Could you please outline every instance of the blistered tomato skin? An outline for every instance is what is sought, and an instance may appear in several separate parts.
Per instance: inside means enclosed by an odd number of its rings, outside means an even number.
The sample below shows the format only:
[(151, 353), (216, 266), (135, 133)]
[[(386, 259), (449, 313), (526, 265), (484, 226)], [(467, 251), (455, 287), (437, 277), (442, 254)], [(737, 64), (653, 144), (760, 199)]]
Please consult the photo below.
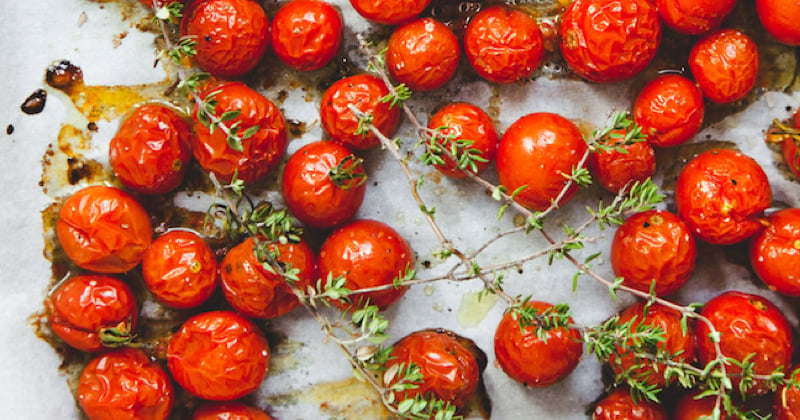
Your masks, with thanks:
[(742, 32), (734, 29), (723, 29), (714, 32), (699, 40), (690, 51), (689, 66), (691, 72), (706, 98), (713, 102), (722, 104), (736, 101), (745, 98), (755, 85), (757, 79), (759, 63), (759, 56), (757, 46), (749, 37)]
[(666, 74), (658, 77), (647, 84), (639, 93), (634, 103), (633, 112), (634, 121), (639, 125), (647, 136), (647, 140), (651, 145), (659, 147), (670, 147), (682, 144), (691, 139), (699, 130), (704, 120), (705, 108), (702, 91), (694, 82), (682, 76), (673, 74)]
[[(631, 144), (623, 144), (611, 139), (604, 139), (602, 143), (616, 145), (614, 150), (595, 150), (589, 157), (589, 165), (595, 181), (607, 191), (617, 194), (624, 188), (632, 186), (636, 182), (642, 182), (654, 175), (656, 168), (656, 162), (655, 153), (651, 145), (647, 142), (638, 142)], [(616, 148), (622, 148), (626, 153), (621, 152)]]
[[(795, 387), (788, 385), (784, 385), (775, 392), (773, 403), (773, 413), (776, 420), (795, 420), (800, 419), (800, 391)], [(787, 378), (791, 378), (796, 381), (800, 380), (800, 371), (797, 366), (793, 366), (792, 370), (787, 371)]]
[(427, 7), (431, 0), (350, 0), (351, 4), (360, 15), (369, 20), (380, 24), (391, 25), (396, 25), (404, 23), (414, 18), (418, 15)]
[[(475, 161), (476, 174), (482, 172), (494, 160), (497, 150), (498, 136), (491, 118), (481, 109), (471, 104), (465, 103), (455, 103), (444, 106), (429, 119), (428, 128), (432, 130), (438, 130), (438, 136), (456, 136), (446, 141), (441, 137), (437, 138), (437, 144), (449, 150), (453, 143), (462, 140), (470, 141), (473, 143), (467, 147), (473, 150), (472, 154), (480, 157), (483, 161)], [(442, 154), (443, 164), (434, 164), (435, 168), (445, 175), (456, 178), (462, 178), (467, 176), (464, 170), (473, 171), (468, 167), (462, 168), (450, 157)]]
[(663, 23), (678, 33), (689, 35), (701, 35), (718, 28), (724, 19), (735, 8), (736, 0), (654, 0), (656, 8)]
[(173, 405), (173, 385), (168, 375), (160, 365), (154, 362), (141, 350), (125, 348), (112, 351), (99, 356), (90, 361), (82, 372), (77, 389), (78, 402), (85, 415), (91, 420), (163, 420), (168, 418)]
[(756, 0), (756, 10), (759, 18), (762, 24), (769, 34), (779, 41), (787, 45), (794, 46), (800, 45), (800, 27), (797, 23), (800, 19), (800, 3), (793, 0)]
[(767, 227), (754, 236), (750, 244), (750, 261), (753, 269), (761, 280), (772, 290), (790, 296), (800, 296), (800, 208), (790, 208), (777, 211), (767, 217)]
[(621, 419), (632, 420), (668, 420), (669, 416), (665, 408), (656, 403), (642, 399), (634, 401), (631, 395), (631, 391), (626, 388), (617, 388), (598, 402), (592, 416), (593, 420), (617, 420)]
[(237, 401), (229, 402), (207, 403), (196, 410), (193, 414), (192, 420), (272, 420), (272, 417), (260, 410)]
[(310, 71), (320, 69), (333, 59), (338, 51), (342, 40), (343, 28), (343, 22), (336, 9), (326, 2), (317, 0), (292, 0), (284, 5), (277, 13), (273, 19), (270, 33), (273, 52), (281, 61), (291, 68), (302, 71)]
[(60, 210), (56, 228), (57, 235), (62, 248), (67, 255), (75, 264), (84, 269), (104, 274), (123, 273), (133, 269), (142, 259), (152, 240), (152, 227), (147, 212), (133, 197), (119, 189), (103, 186), (91, 186), (78, 191), (67, 199)]
[(399, 83), (406, 84), (412, 91), (429, 91), (440, 87), (450, 80), (457, 70), (461, 54), (458, 40), (451, 30), (443, 24), (431, 18), (423, 18), (398, 27), (389, 39), (386, 55), (386, 64), (389, 74)]

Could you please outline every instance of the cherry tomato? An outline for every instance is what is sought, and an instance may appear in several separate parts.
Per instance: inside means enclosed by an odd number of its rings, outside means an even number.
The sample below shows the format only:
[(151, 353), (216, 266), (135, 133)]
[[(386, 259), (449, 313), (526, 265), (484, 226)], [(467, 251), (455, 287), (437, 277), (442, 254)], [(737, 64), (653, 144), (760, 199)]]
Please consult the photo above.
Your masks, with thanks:
[[(497, 361), (505, 373), (512, 379), (528, 387), (535, 388), (544, 387), (554, 383), (571, 373), (575, 368), (580, 360), (583, 350), (580, 330), (573, 328), (559, 328), (546, 331), (546, 341), (536, 336), (535, 326), (526, 326), (523, 333), (520, 327), (519, 320), (509, 311), (504, 314), (497, 328), (494, 338), (494, 348)], [(529, 301), (526, 306), (542, 311), (552, 307), (549, 303), (534, 301)], [(569, 322), (574, 323), (570, 316)]]
[(60, 210), (56, 228), (58, 239), (65, 253), (75, 264), (84, 269), (102, 273), (121, 273), (129, 271), (140, 262), (152, 240), (152, 227), (146, 210), (130, 195), (116, 188), (103, 186), (91, 186), (78, 191), (67, 199)]
[(773, 291), (792, 296), (800, 296), (800, 244), (800, 208), (790, 208), (777, 211), (766, 218), (768, 226), (754, 236), (750, 244), (750, 261), (752, 267), (760, 279)]
[(194, 156), (204, 169), (213, 173), (224, 182), (229, 182), (235, 173), (244, 182), (251, 183), (262, 179), (276, 167), (284, 154), (287, 142), (285, 123), (280, 111), (273, 103), (259, 93), (240, 82), (227, 82), (207, 89), (204, 96), (207, 101), (211, 95), (217, 102), (213, 112), (218, 118), (228, 112), (240, 112), (238, 116), (226, 122), (228, 127), (240, 123), (240, 133), (243, 137), (245, 132), (252, 127), (260, 127), (252, 136), (241, 140), (242, 151), (235, 150), (228, 142), (228, 136), (221, 128), (215, 128), (213, 132), (198, 119), (198, 106), (196, 106), (192, 119), (197, 134), (193, 148)]
[(369, 20), (377, 23), (389, 25), (397, 25), (408, 21), (414, 18), (418, 15), (427, 7), (431, 0), (350, 0), (351, 5), (360, 15)]
[[(678, 399), (674, 407), (672, 420), (699, 420), (712, 419), (716, 403), (716, 397), (712, 396), (708, 396), (701, 398), (697, 398), (702, 391), (700, 390), (692, 390), (687, 392)], [(725, 420), (729, 418), (724, 406), (720, 406), (720, 418)]]
[(494, 158), (497, 150), (498, 138), (493, 121), (482, 109), (467, 103), (453, 103), (442, 108), (433, 115), (428, 124), (429, 130), (438, 130), (436, 142), (439, 146), (449, 151), (460, 141), (472, 142), (461, 153), (471, 150), (470, 155), (477, 155), (481, 160), (472, 160), (475, 164), (474, 170), (467, 166), (462, 167), (450, 157), (443, 154), (439, 157), (445, 162), (441, 164), (435, 164), (435, 168), (445, 175), (456, 178), (466, 177), (464, 170), (469, 170), (476, 174), (482, 172)]
[(655, 7), (648, 0), (577, 0), (572, 2), (563, 15), (561, 27), (561, 52), (569, 67), (581, 77), (594, 82), (613, 82), (625, 80), (642, 71), (654, 57), (661, 40), (661, 27)]
[[(775, 392), (773, 403), (773, 412), (776, 420), (796, 420), (800, 418), (800, 389), (789, 385), (784, 385)], [(792, 370), (786, 372), (788, 379), (800, 380), (800, 371), (796, 365)]]
[(756, 10), (759, 18), (762, 24), (769, 34), (782, 43), (792, 46), (796, 46), (800, 45), (800, 28), (797, 24), (800, 19), (800, 3), (792, 0), (756, 0)]
[(145, 419), (160, 420), (167, 419), (171, 411), (174, 397), (172, 383), (167, 373), (159, 364), (155, 363), (141, 350), (125, 348), (112, 351), (96, 357), (88, 363), (81, 374), (77, 390), (79, 404), (85, 415), (91, 420), (132, 420)]
[[(595, 181), (606, 190), (616, 194), (626, 187), (630, 187), (635, 182), (641, 182), (654, 175), (656, 163), (655, 153), (651, 145), (647, 142), (638, 142), (626, 145), (620, 139), (606, 138), (599, 142), (608, 145), (614, 145), (615, 149), (611, 150), (598, 150), (589, 155), (589, 164)], [(624, 149), (624, 153), (618, 150), (618, 148)], [(619, 134), (624, 136), (624, 132)]]
[(337, 52), (342, 41), (343, 27), (343, 22), (336, 9), (328, 3), (318, 0), (291, 0), (279, 10), (273, 19), (271, 27), (271, 42), (274, 53), (283, 63), (296, 70), (309, 71), (320, 69), (333, 59)]
[(721, 29), (710, 34), (699, 40), (691, 49), (689, 59), (689, 67), (705, 97), (716, 103), (728, 103), (743, 99), (754, 87), (757, 79), (759, 60), (757, 45), (746, 35), (740, 31), (733, 29)]
[(193, 36), (196, 42), (194, 59), (202, 69), (218, 77), (238, 77), (252, 70), (258, 63), (269, 46), (269, 24), (266, 14), (258, 2), (250, 0), (199, 0), (191, 3), (185, 12), (181, 25), (181, 36)]
[[(521, 187), (526, 186), (514, 199), (531, 210), (542, 211), (551, 206), (551, 201), (557, 198), (567, 182), (565, 176), (569, 176), (574, 168), (579, 166), (588, 149), (580, 131), (573, 123), (560, 115), (549, 113), (533, 113), (522, 117), (511, 125), (502, 137), (498, 149), (496, 163), (500, 183), (511, 193)], [(556, 205), (562, 206), (577, 193), (578, 187), (573, 184)]]
[(230, 402), (206, 403), (196, 410), (193, 415), (192, 420), (272, 420), (273, 418), (259, 409), (244, 404), (235, 400)]
[(680, 145), (691, 139), (699, 130), (703, 122), (705, 110), (702, 91), (695, 83), (682, 76), (674, 74), (666, 74), (658, 77), (647, 84), (640, 92), (635, 101), (633, 109), (634, 120), (646, 135), (649, 143), (659, 147), (668, 147)]
[(592, 420), (665, 420), (669, 419), (667, 411), (659, 404), (643, 399), (634, 400), (631, 395), (631, 391), (626, 388), (617, 388), (598, 402), (593, 413)]
[(366, 188), (365, 182), (367, 178), (360, 159), (343, 146), (329, 141), (318, 141), (303, 146), (289, 158), (282, 175), (282, 193), (288, 209), (298, 219), (308, 225), (321, 228), (331, 228), (340, 226), (352, 219), (362, 204)]
[(386, 66), (389, 73), (397, 82), (404, 84), (413, 91), (428, 91), (433, 90), (443, 85), (452, 78), (457, 69), (461, 54), (458, 40), (452, 31), (445, 25), (431, 18), (424, 18), (403, 25), (397, 28), (391, 36), (388, 43), (386, 54)]
[(739, 242), (753, 235), (763, 227), (761, 223), (764, 210), (771, 205), (772, 197), (771, 189), (766, 174), (755, 160), (736, 151), (723, 149), (713, 149), (702, 153), (689, 162), (680, 173), (676, 184), (675, 195), (678, 215), (682, 218), (698, 238), (713, 244), (731, 244)]
[(735, 8), (736, 0), (717, 0), (713, 1), (683, 0), (653, 0), (663, 24), (677, 32), (689, 35), (698, 35), (706, 33), (719, 27), (723, 20)]
[[(719, 344), (723, 355), (743, 362), (749, 356), (754, 356), (750, 360), (753, 364), (753, 374), (758, 375), (771, 375), (777, 368), (782, 368), (784, 372), (790, 367), (793, 345), (790, 326), (781, 311), (765, 298), (759, 296), (736, 291), (727, 291), (713, 298), (706, 303), (700, 312), (702, 316), (706, 317), (720, 334)], [(714, 345), (709, 336), (711, 331), (705, 323), (697, 322), (695, 329), (697, 340), (698, 360), (704, 365), (717, 358)], [(764, 380), (755, 378), (752, 383), (752, 387), (746, 391), (746, 395), (760, 395), (769, 391)], [(738, 389), (741, 376), (737, 375), (742, 369), (730, 363), (725, 369), (731, 374), (734, 389)]]
[[(249, 238), (227, 252), (221, 266), (221, 278), (222, 288), (227, 300), (234, 309), (248, 317), (263, 318), (272, 318), (284, 315), (301, 304), (283, 277), (266, 270), (254, 252), (254, 241)], [(316, 256), (306, 242), (302, 241), (296, 244), (270, 244), (269, 249), (273, 252), (277, 252), (277, 260), (289, 267), (300, 270), (296, 284), (302, 291), (316, 280)]]
[(175, 381), (190, 393), (204, 399), (216, 401), (226, 401), (240, 398), (255, 390), (264, 379), (268, 371), (270, 355), (268, 344), (261, 331), (248, 320), (232, 312), (226, 311), (212, 311), (199, 314), (187, 320), (176, 334), (170, 338), (167, 348), (167, 365)]

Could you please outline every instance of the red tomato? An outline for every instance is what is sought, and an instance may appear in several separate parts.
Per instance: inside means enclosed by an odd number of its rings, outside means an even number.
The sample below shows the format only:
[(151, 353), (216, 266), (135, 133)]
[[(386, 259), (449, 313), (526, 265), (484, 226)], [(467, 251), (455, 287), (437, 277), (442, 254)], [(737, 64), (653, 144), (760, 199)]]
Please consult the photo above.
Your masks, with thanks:
[(767, 32), (779, 41), (790, 46), (796, 46), (800, 45), (800, 27), (797, 23), (800, 19), (800, 3), (793, 0), (756, 0), (756, 10), (760, 20)]
[(389, 25), (395, 25), (407, 22), (418, 15), (427, 7), (431, 0), (350, 0), (351, 5), (360, 15), (369, 20), (377, 23)]
[(414, 91), (428, 91), (433, 90), (443, 85), (452, 78), (456, 71), (460, 60), (460, 49), (458, 40), (451, 30), (443, 24), (431, 18), (424, 18), (403, 25), (396, 29), (389, 39), (386, 54), (386, 66), (389, 73), (397, 82), (402, 83)]
[[(448, 150), (459, 140), (474, 142), (465, 149), (473, 149), (485, 162), (475, 161), (476, 174), (482, 172), (494, 158), (497, 150), (498, 138), (493, 121), (482, 109), (467, 103), (453, 103), (442, 108), (432, 116), (428, 124), (429, 129), (438, 130), (437, 144)], [(466, 177), (464, 170), (472, 170), (468, 167), (460, 168), (458, 164), (448, 156), (442, 155), (443, 165), (435, 165), (436, 169), (448, 176), (456, 178)], [(442, 136), (446, 137), (451, 136), (456, 136), (446, 141)]]
[(649, 401), (641, 399), (634, 401), (631, 395), (631, 391), (626, 388), (617, 388), (598, 402), (593, 413), (593, 420), (665, 420), (669, 419), (667, 411), (659, 404)]
[(273, 418), (257, 408), (249, 406), (237, 401), (214, 403), (208, 403), (204, 404), (194, 412), (192, 420), (272, 420)]
[[(534, 113), (522, 117), (511, 125), (502, 137), (498, 148), (496, 164), (500, 182), (510, 193), (523, 186), (527, 186), (515, 198), (517, 202), (532, 210), (539, 211), (545, 210), (557, 198), (567, 182), (565, 176), (570, 176), (574, 167), (578, 167), (588, 149), (580, 131), (573, 123), (560, 115), (549, 113)], [(576, 194), (579, 187), (573, 184), (557, 205), (562, 206)]]
[(366, 188), (366, 175), (359, 158), (354, 155), (345, 147), (329, 141), (319, 141), (303, 146), (289, 158), (282, 175), (282, 193), (287, 206), (293, 216), (308, 225), (321, 228), (331, 228), (340, 226), (352, 219), (362, 204)]
[[(615, 150), (598, 150), (589, 156), (589, 164), (595, 181), (607, 191), (617, 194), (625, 187), (629, 187), (635, 182), (641, 182), (654, 175), (656, 167), (655, 153), (651, 145), (647, 142), (639, 142), (627, 145), (622, 141), (615, 139), (607, 138), (600, 141), (604, 144), (615, 145)], [(623, 148), (627, 153), (619, 152), (616, 148)], [(619, 134), (624, 136), (624, 131)]]
[(470, 64), (480, 76), (494, 83), (507, 84), (530, 77), (540, 64), (544, 51), (544, 41), (542, 33), (534, 17), (523, 11), (505, 6), (493, 6), (481, 11), (470, 20), (464, 35), (464, 52)]
[[(773, 403), (773, 409), (776, 420), (795, 420), (800, 419), (800, 390), (792, 386), (784, 385), (775, 392)], [(792, 370), (786, 372), (787, 379), (791, 378), (795, 380), (800, 380), (800, 371), (796, 365)]]
[(706, 33), (719, 27), (723, 20), (735, 8), (736, 0), (653, 0), (662, 22), (676, 32), (689, 35), (698, 35)]
[(648, 0), (577, 0), (572, 2), (563, 15), (561, 27), (561, 52), (569, 67), (580, 76), (593, 82), (613, 82), (625, 80), (642, 71), (654, 57), (661, 40), (661, 27), (655, 7)]
[[(697, 396), (702, 392), (699, 390), (694, 390), (686, 393), (680, 397), (675, 405), (673, 412), (672, 420), (703, 420), (713, 418), (713, 413), (716, 403), (716, 397), (712, 396), (703, 397), (698, 399)], [(725, 419), (729, 418), (727, 413), (723, 406), (720, 407), (721, 413), (720, 418)]]
[[(266, 270), (254, 253), (254, 241), (249, 238), (227, 252), (221, 266), (221, 278), (222, 288), (227, 300), (234, 309), (248, 317), (263, 318), (272, 318), (284, 315), (301, 304), (283, 277)], [(316, 256), (306, 242), (302, 241), (296, 244), (270, 244), (268, 249), (278, 252), (277, 260), (292, 268), (300, 270), (296, 286), (303, 290), (316, 280)]]
[(343, 22), (337, 10), (328, 3), (318, 0), (291, 0), (279, 10), (273, 19), (271, 27), (271, 42), (274, 53), (283, 63), (296, 70), (309, 71), (320, 69), (330, 62), (337, 53), (342, 40)]
[(125, 348), (112, 351), (96, 357), (87, 364), (80, 377), (77, 391), (79, 404), (85, 415), (91, 420), (136, 420), (140, 419), (157, 420), (167, 419), (171, 411), (174, 397), (172, 383), (168, 375), (160, 365), (151, 361), (142, 350)]
[(754, 87), (757, 79), (759, 60), (757, 45), (745, 34), (735, 29), (723, 29), (714, 32), (699, 40), (690, 51), (689, 62), (689, 67), (694, 77), (706, 98), (715, 103), (728, 103), (743, 99)]
[(750, 261), (752, 267), (760, 279), (773, 291), (792, 296), (800, 296), (800, 244), (800, 208), (790, 208), (781, 210), (770, 215), (767, 219), (768, 226), (753, 237), (750, 246)]
[(121, 273), (129, 271), (140, 262), (152, 240), (152, 227), (147, 212), (133, 197), (119, 189), (103, 186), (91, 186), (78, 191), (67, 199), (60, 210), (56, 228), (59, 241), (65, 253), (75, 264), (84, 269), (102, 273)]
[(703, 122), (705, 109), (702, 92), (696, 84), (683, 76), (672, 74), (666, 74), (658, 77), (647, 84), (640, 92), (635, 101), (633, 109), (634, 120), (646, 135), (649, 143), (659, 147), (668, 147), (680, 145), (691, 139), (699, 130)]
[(199, 314), (187, 320), (178, 332), (170, 338), (167, 349), (167, 362), (169, 370), (176, 382), (189, 392), (203, 399), (218, 401), (226, 401), (240, 398), (255, 390), (261, 383), (267, 374), (270, 356), (268, 344), (261, 331), (248, 320), (232, 312), (224, 311), (212, 311)]
[[(528, 326), (522, 331), (518, 321), (509, 310), (504, 315), (497, 328), (494, 338), (494, 348), (497, 361), (505, 373), (512, 379), (528, 387), (535, 388), (544, 387), (554, 383), (571, 373), (577, 365), (583, 353), (583, 349), (580, 330), (573, 328), (559, 328), (546, 331), (546, 340), (542, 340), (536, 335), (534, 326)], [(531, 301), (526, 306), (543, 311), (553, 306), (543, 302)], [(574, 323), (570, 317), (569, 322)]]
[(761, 222), (764, 210), (771, 205), (772, 197), (771, 189), (766, 174), (755, 160), (736, 151), (723, 149), (713, 149), (700, 154), (688, 163), (680, 173), (676, 184), (675, 195), (678, 215), (682, 218), (698, 238), (713, 244), (731, 244), (739, 242), (753, 235), (763, 227)]

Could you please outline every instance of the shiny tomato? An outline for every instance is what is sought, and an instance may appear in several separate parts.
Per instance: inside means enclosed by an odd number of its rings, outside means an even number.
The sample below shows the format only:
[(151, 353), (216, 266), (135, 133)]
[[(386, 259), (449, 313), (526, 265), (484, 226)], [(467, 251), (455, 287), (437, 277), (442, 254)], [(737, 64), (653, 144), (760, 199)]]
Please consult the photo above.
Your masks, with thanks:
[(260, 410), (237, 401), (231, 401), (229, 402), (205, 403), (193, 413), (192, 420), (272, 420), (272, 417)]
[(432, 0), (350, 0), (351, 5), (360, 15), (369, 20), (377, 23), (389, 25), (396, 25), (407, 22), (420, 14), (429, 4)]
[(698, 35), (706, 33), (718, 28), (724, 19), (734, 8), (737, 0), (653, 0), (663, 24), (680, 33), (690, 35)]
[(750, 261), (752, 267), (760, 279), (773, 291), (792, 296), (800, 296), (800, 242), (800, 208), (788, 208), (776, 212), (767, 217), (767, 227), (754, 236), (750, 244)]
[(271, 42), (274, 53), (283, 63), (296, 70), (309, 71), (320, 69), (333, 59), (338, 51), (342, 40), (343, 28), (343, 22), (337, 10), (328, 3), (318, 0), (291, 0), (280, 8), (273, 19), (271, 27)]
[(78, 191), (67, 199), (60, 210), (56, 230), (61, 247), (70, 259), (81, 268), (101, 273), (122, 273), (133, 269), (142, 259), (152, 240), (152, 227), (147, 212), (133, 197), (119, 189), (103, 186), (91, 186)]
[[(535, 388), (548, 386), (568, 375), (574, 370), (581, 358), (583, 351), (580, 331), (575, 328), (559, 328), (546, 331), (546, 341), (536, 336), (535, 326), (526, 326), (523, 331), (520, 327), (519, 321), (512, 312), (507, 311), (498, 325), (494, 338), (494, 348), (497, 361), (505, 373), (512, 379), (528, 387)], [(529, 301), (527, 307), (542, 311), (552, 307), (549, 303), (534, 301)], [(574, 322), (570, 316), (569, 323)]]
[(470, 20), (464, 35), (464, 52), (470, 64), (480, 76), (493, 83), (507, 84), (530, 77), (539, 66), (544, 52), (544, 41), (542, 33), (534, 17), (523, 11), (505, 6), (493, 6), (481, 11)]
[(743, 32), (733, 29), (723, 29), (714, 32), (699, 40), (691, 49), (689, 59), (689, 67), (694, 77), (706, 98), (715, 103), (728, 103), (743, 99), (752, 89), (755, 85), (757, 78), (759, 63), (758, 46)]
[[(263, 318), (273, 318), (286, 314), (301, 304), (283, 277), (266, 270), (254, 252), (254, 241), (249, 238), (227, 252), (221, 266), (221, 282), (224, 295), (233, 308), (248, 317)], [(296, 244), (270, 244), (269, 249), (279, 255), (275, 258), (287, 267), (300, 270), (296, 286), (302, 290), (316, 281), (316, 256), (306, 242), (302, 241)]]
[[(415, 267), (413, 252), (405, 240), (392, 228), (384, 223), (372, 220), (356, 220), (332, 232), (323, 243), (319, 255), (319, 276), (324, 279), (330, 274), (335, 278), (341, 276), (346, 277), (346, 287), (352, 291), (381, 286), (391, 286), (395, 279), (402, 279)], [(335, 300), (334, 304), (341, 309), (352, 309), (352, 302), (358, 308), (368, 304), (377, 306), (381, 309), (387, 309), (405, 294), (407, 287), (389, 287), (388, 289), (355, 294), (349, 297), (351, 304), (345, 305)]]
[(617, 388), (598, 402), (592, 416), (593, 420), (666, 420), (670, 418), (665, 408), (659, 404), (645, 400), (641, 398), (634, 400), (629, 389), (625, 388)]
[[(651, 145), (647, 142), (638, 142), (626, 145), (618, 139), (606, 138), (599, 141), (604, 144), (615, 147), (615, 150), (598, 150), (589, 155), (589, 164), (594, 180), (602, 187), (608, 191), (616, 194), (636, 182), (641, 182), (654, 175), (656, 167), (655, 153)], [(624, 153), (618, 150), (618, 148), (624, 149)], [(619, 134), (624, 136), (624, 131)]]
[(91, 420), (163, 420), (168, 418), (173, 404), (173, 386), (168, 374), (160, 365), (154, 362), (141, 350), (125, 348), (112, 351), (96, 357), (87, 364), (80, 377), (77, 390), (78, 402), (85, 415)]
[(414, 91), (429, 91), (440, 87), (450, 80), (457, 70), (461, 54), (458, 40), (452, 31), (442, 23), (430, 18), (424, 18), (400, 26), (394, 31), (389, 40), (386, 53), (386, 64), (389, 74), (399, 83), (403, 83)]
[(304, 146), (292, 155), (287, 162), (282, 177), (282, 194), (288, 208), (294, 217), (308, 225), (321, 228), (332, 228), (340, 226), (352, 219), (362, 204), (366, 188), (365, 182), (367, 178), (360, 159), (354, 155), (345, 147), (329, 141), (317, 141)]
[(723, 149), (712, 149), (697, 156), (686, 165), (679, 175), (676, 186), (675, 195), (678, 215), (682, 218), (698, 238), (713, 244), (731, 244), (739, 242), (753, 235), (763, 227), (761, 222), (764, 210), (771, 205), (772, 193), (766, 174), (755, 160), (736, 151)]
[(191, 3), (184, 14), (181, 26), (181, 35), (193, 37), (196, 42), (194, 59), (202, 69), (218, 77), (238, 77), (250, 71), (257, 65), (269, 46), (269, 24), (266, 14), (258, 2), (251, 0), (198, 0)]
[[(521, 187), (526, 186), (514, 199), (531, 210), (540, 211), (547, 209), (565, 187), (572, 170), (580, 165), (588, 149), (580, 131), (575, 124), (560, 115), (549, 113), (534, 113), (522, 117), (511, 125), (504, 134), (499, 144), (496, 163), (500, 183), (511, 193)], [(578, 187), (573, 184), (556, 205), (563, 206), (577, 193)]]
[(800, 3), (793, 0), (756, 0), (756, 10), (759, 18), (762, 24), (769, 34), (782, 43), (792, 46), (796, 46), (800, 45), (800, 27), (797, 23), (800, 19)]
[(652, 145), (660, 147), (668, 147), (680, 145), (691, 139), (699, 130), (704, 120), (705, 108), (702, 91), (694, 82), (682, 76), (674, 74), (667, 74), (658, 77), (647, 84), (640, 92), (635, 101), (633, 109), (634, 120), (642, 129), (647, 136), (647, 141)]
[[(783, 385), (775, 394), (773, 402), (773, 412), (776, 420), (795, 420), (800, 419), (800, 389), (789, 385)], [(800, 380), (800, 371), (796, 365), (791, 371), (786, 371), (787, 379), (791, 378), (796, 381)]]
[(178, 331), (170, 338), (167, 348), (167, 365), (175, 381), (192, 394), (204, 399), (218, 401), (226, 401), (240, 398), (255, 390), (267, 375), (270, 356), (268, 344), (261, 331), (250, 321), (232, 312), (224, 311), (212, 311), (199, 314), (187, 320)]
[[(716, 404), (716, 397), (712, 396), (708, 396), (701, 398), (697, 398), (702, 391), (700, 390), (693, 390), (685, 393), (678, 399), (674, 407), (672, 420), (699, 420), (712, 419)], [(720, 406), (721, 413), (720, 418), (725, 419), (729, 418), (725, 408)]]
[(471, 104), (465, 103), (453, 103), (442, 108), (433, 115), (428, 124), (428, 129), (437, 131), (437, 145), (449, 151), (460, 141), (472, 142), (462, 152), (470, 151), (470, 155), (479, 156), (482, 161), (474, 160), (476, 170), (460, 164), (444, 154), (440, 156), (444, 164), (435, 164), (435, 168), (445, 175), (456, 178), (466, 177), (464, 170), (469, 170), (476, 174), (483, 171), (495, 157), (498, 143), (498, 136), (491, 118), (481, 109)]

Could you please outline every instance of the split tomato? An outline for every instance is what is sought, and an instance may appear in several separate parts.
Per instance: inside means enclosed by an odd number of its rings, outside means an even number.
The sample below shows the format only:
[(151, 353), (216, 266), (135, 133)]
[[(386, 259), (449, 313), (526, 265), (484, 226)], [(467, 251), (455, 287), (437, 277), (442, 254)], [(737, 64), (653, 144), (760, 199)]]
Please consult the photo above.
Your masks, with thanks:
[(636, 99), (633, 108), (634, 121), (642, 128), (642, 132), (647, 135), (647, 140), (651, 145), (661, 147), (668, 147), (680, 145), (691, 139), (700, 129), (704, 119), (705, 109), (702, 91), (694, 82), (682, 76), (674, 74), (666, 74), (658, 77), (650, 82), (641, 90)]
[[(467, 164), (467, 160), (457, 162), (448, 155), (440, 154), (443, 164), (435, 164), (436, 169), (448, 176), (456, 178), (466, 177), (465, 171), (471, 171), (476, 174), (482, 172), (496, 156), (498, 137), (492, 120), (483, 110), (471, 104), (465, 103), (453, 103), (442, 108), (433, 115), (428, 124), (428, 128), (435, 132), (437, 145), (450, 152), (453, 157), (458, 158), (467, 154), (479, 158), (470, 160), (474, 163), (474, 169)], [(458, 153), (453, 155), (454, 148)], [(463, 143), (459, 147), (459, 141)]]
[(351, 5), (360, 15), (369, 20), (380, 24), (395, 25), (404, 23), (416, 17), (427, 7), (431, 0), (350, 0)]
[(773, 291), (792, 296), (800, 296), (800, 243), (800, 208), (790, 208), (777, 211), (766, 218), (767, 227), (753, 237), (750, 246), (750, 261), (752, 267), (760, 279)]
[(271, 416), (256, 408), (237, 401), (230, 402), (210, 403), (204, 404), (194, 412), (192, 420), (273, 420)]
[(309, 71), (320, 69), (333, 59), (337, 53), (342, 40), (343, 28), (343, 22), (336, 9), (326, 2), (318, 0), (291, 0), (280, 8), (273, 19), (270, 32), (272, 49), (277, 57), (288, 66), (296, 70)]
[(747, 35), (740, 31), (733, 29), (721, 29), (710, 34), (699, 40), (691, 49), (689, 59), (689, 67), (694, 77), (706, 98), (715, 103), (728, 103), (743, 99), (754, 87), (757, 79), (759, 63), (758, 46)]
[(461, 54), (458, 40), (452, 31), (442, 23), (431, 18), (424, 18), (399, 26), (390, 37), (386, 52), (386, 67), (390, 75), (399, 83), (404, 84), (413, 91), (429, 91), (440, 87), (450, 80), (457, 70)]
[(639, 398), (635, 400), (632, 396), (630, 390), (626, 388), (617, 388), (599, 401), (595, 407), (592, 417), (593, 420), (615, 420), (619, 419), (636, 420), (666, 420), (670, 418), (665, 408), (659, 404)]

